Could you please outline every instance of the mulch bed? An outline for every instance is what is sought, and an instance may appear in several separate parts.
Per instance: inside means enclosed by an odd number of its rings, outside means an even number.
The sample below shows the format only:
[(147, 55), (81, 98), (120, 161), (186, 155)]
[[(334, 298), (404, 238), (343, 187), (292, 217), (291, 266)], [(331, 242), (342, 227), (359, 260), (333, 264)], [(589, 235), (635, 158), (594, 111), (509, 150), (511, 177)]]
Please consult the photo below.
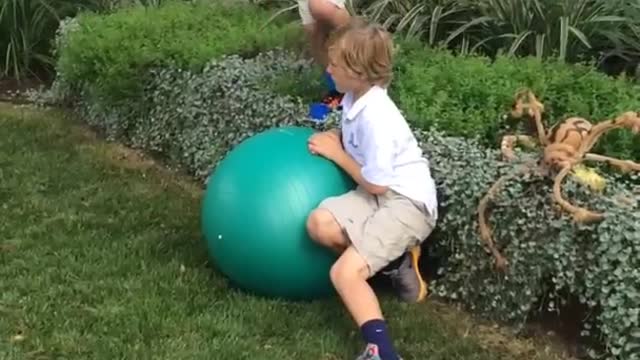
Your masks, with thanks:
[(0, 78), (0, 102), (22, 103), (29, 102), (26, 96), (26, 92), (31, 89), (37, 89), (41, 86), (46, 85), (44, 82), (36, 78), (30, 78), (18, 80), (14, 78)]

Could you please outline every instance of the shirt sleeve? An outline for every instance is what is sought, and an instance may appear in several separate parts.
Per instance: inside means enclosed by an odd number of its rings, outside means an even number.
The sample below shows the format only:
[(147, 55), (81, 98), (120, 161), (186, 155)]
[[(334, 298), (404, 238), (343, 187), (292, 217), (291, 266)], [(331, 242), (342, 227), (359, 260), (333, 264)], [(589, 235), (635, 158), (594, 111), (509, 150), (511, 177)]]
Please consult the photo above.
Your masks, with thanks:
[(392, 133), (385, 129), (382, 123), (367, 122), (363, 127), (362, 146), (364, 157), (364, 164), (361, 170), (362, 177), (368, 182), (380, 186), (387, 186), (391, 185), (393, 178), (393, 162), (395, 154), (395, 148)]

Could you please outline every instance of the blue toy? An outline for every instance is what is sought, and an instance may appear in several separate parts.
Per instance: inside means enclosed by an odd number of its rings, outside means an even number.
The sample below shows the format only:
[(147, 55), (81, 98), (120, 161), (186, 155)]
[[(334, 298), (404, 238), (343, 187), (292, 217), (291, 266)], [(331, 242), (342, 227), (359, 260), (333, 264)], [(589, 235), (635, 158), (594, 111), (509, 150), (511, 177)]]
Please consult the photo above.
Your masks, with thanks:
[(329, 94), (320, 102), (315, 103), (311, 104), (309, 111), (309, 116), (313, 122), (321, 123), (325, 121), (327, 116), (334, 110), (338, 107), (340, 102), (342, 98), (342, 94), (337, 91), (335, 83), (332, 77), (328, 72), (324, 71), (323, 76), (328, 86)]

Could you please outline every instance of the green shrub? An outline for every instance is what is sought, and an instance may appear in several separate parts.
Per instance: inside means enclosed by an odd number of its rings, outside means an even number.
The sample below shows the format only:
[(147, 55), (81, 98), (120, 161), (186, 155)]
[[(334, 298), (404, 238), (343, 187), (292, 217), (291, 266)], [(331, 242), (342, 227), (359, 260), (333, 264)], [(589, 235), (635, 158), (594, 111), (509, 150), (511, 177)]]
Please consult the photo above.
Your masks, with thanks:
[(295, 61), (295, 57), (290, 53), (278, 50), (263, 53), (251, 59), (242, 59), (237, 56), (224, 56), (219, 60), (210, 62), (202, 72), (193, 73), (175, 69), (160, 69), (154, 74), (154, 78), (147, 91), (144, 102), (149, 105), (148, 115), (136, 122), (136, 127), (131, 136), (132, 141), (139, 146), (166, 154), (177, 163), (188, 166), (196, 177), (204, 177), (224, 154), (237, 143), (248, 136), (274, 126), (310, 123), (307, 117), (307, 105), (290, 96), (274, 96), (261, 85), (265, 82), (270, 82), (286, 73), (297, 73), (303, 65)]
[(569, 177), (565, 182), (562, 195), (571, 203), (608, 214), (603, 223), (576, 225), (570, 216), (558, 211), (552, 198), (553, 179), (536, 176), (519, 176), (507, 182), (492, 202), (489, 211), (489, 222), (497, 246), (510, 263), (504, 274), (494, 269), (492, 259), (484, 250), (479, 236), (478, 203), (499, 176), (514, 172), (519, 162), (511, 165), (497, 161), (499, 153), (496, 149), (488, 151), (474, 141), (442, 136), (440, 132), (424, 131), (419, 133), (425, 152), (429, 155), (440, 193), (442, 212), (437, 232), (428, 245), (430, 256), (445, 260), (439, 271), (440, 275), (432, 284), (432, 292), (440, 297), (463, 304), (472, 312), (494, 320), (523, 325), (528, 318), (547, 307), (552, 311), (558, 311), (572, 296), (587, 305), (591, 313), (583, 324), (585, 337), (599, 338), (604, 346), (605, 359), (640, 359), (640, 196), (633, 184), (638, 178), (607, 175), (608, 185), (603, 194), (594, 194)]
[(42, 78), (50, 75), (54, 62), (51, 52), (52, 48), (51, 44), (59, 19), (74, 15), (81, 11), (88, 10), (99, 10), (98, 2), (91, 0), (6, 0), (0, 2), (0, 78), (7, 77), (12, 77), (18, 80), (34, 77)]
[[(445, 51), (425, 49), (412, 43), (402, 42), (396, 68), (396, 76), (390, 91), (411, 122), (423, 129), (437, 128), (452, 136), (478, 137), (482, 144), (495, 147), (499, 144), (500, 137), (511, 130), (502, 118), (509, 110), (515, 91), (523, 87), (530, 87), (546, 106), (545, 120), (548, 127), (560, 119), (570, 116), (580, 116), (596, 122), (611, 118), (626, 110), (640, 110), (640, 87), (624, 80), (611, 78), (586, 65), (569, 65), (551, 61), (541, 62), (534, 58), (519, 59), (499, 57), (493, 62), (484, 57), (470, 56), (455, 56)], [(640, 136), (634, 136), (625, 131), (616, 131), (602, 138), (597, 149), (613, 156), (640, 159)]]
[(294, 54), (276, 48), (250, 59), (244, 59), (237, 55), (222, 56), (207, 63), (201, 71), (190, 71), (179, 68), (167, 67), (150, 70), (149, 81), (145, 88), (140, 105), (131, 103), (115, 107), (92, 101), (81, 101), (75, 104), (82, 118), (108, 138), (157, 154), (171, 164), (184, 168), (197, 178), (204, 179), (226, 152), (241, 140), (252, 134), (273, 126), (299, 124), (314, 125), (307, 117), (308, 106), (294, 97), (283, 95), (275, 95), (263, 85), (273, 82), (284, 75), (309, 71), (308, 66), (298, 61)]
[[(508, 122), (503, 118), (508, 114), (516, 90), (525, 87), (531, 88), (545, 105), (544, 121), (547, 129), (558, 121), (570, 116), (581, 116), (593, 122), (609, 119), (629, 110), (640, 110), (640, 87), (620, 78), (616, 79), (609, 77), (586, 65), (570, 65), (549, 60), (542, 62), (534, 58), (520, 58), (498, 57), (495, 61), (479, 56), (457, 56), (447, 51), (425, 48), (418, 43), (399, 40), (394, 79), (389, 91), (409, 120), (418, 129), (437, 129), (448, 135), (477, 139), (482, 145), (497, 148), (503, 134), (524, 131), (522, 124)], [(270, 85), (277, 92), (283, 94), (294, 94), (308, 101), (317, 100), (323, 89), (319, 69), (312, 68), (307, 73), (289, 75)], [(615, 130), (604, 135), (594, 150), (612, 156), (640, 160), (640, 137), (625, 130)]]
[(241, 2), (231, 5), (221, 2), (169, 2), (157, 8), (136, 7), (123, 9), (107, 16), (91, 14), (83, 14), (77, 18), (77, 28), (65, 36), (64, 47), (57, 49), (59, 56), (57, 66), (58, 72), (70, 86), (78, 88), (87, 84), (94, 95), (108, 102), (127, 101), (140, 98), (143, 87), (149, 79), (149, 69), (170, 66), (196, 71), (201, 70), (208, 61), (224, 54), (238, 54), (251, 57), (261, 51), (296, 40), (300, 30), (274, 23), (266, 31), (261, 28), (268, 19), (270, 14), (257, 8)]
[[(253, 6), (196, 3), (171, 2), (156, 9), (135, 8), (121, 10), (109, 16), (83, 15), (76, 22), (75, 30), (68, 33), (59, 48), (58, 73), (60, 82), (77, 89), (84, 87), (84, 93), (109, 107), (119, 102), (124, 107), (139, 103), (143, 88), (149, 80), (149, 69), (169, 66), (197, 72), (211, 59), (224, 54), (236, 53), (248, 58), (265, 49), (280, 45), (298, 47), (303, 37), (300, 28), (273, 23), (266, 29), (261, 28), (270, 14)], [(515, 91), (524, 85), (532, 88), (547, 106), (547, 126), (566, 116), (582, 116), (594, 121), (599, 121), (626, 110), (640, 108), (640, 93), (637, 86), (607, 77), (588, 66), (572, 66), (551, 61), (541, 62), (533, 58), (521, 59), (498, 57), (495, 63), (484, 57), (459, 57), (445, 51), (424, 49), (419, 43), (402, 41), (396, 68), (396, 78), (390, 91), (412, 123), (424, 129), (437, 128), (449, 135), (480, 138), (482, 145), (497, 146), (500, 136), (511, 130), (503, 120)], [(314, 67), (312, 71), (297, 75), (286, 75), (273, 83), (264, 84), (279, 93), (300, 95), (306, 103), (317, 100), (322, 90), (320, 70)], [(594, 150), (617, 157), (640, 159), (640, 138), (625, 131), (607, 133)]]

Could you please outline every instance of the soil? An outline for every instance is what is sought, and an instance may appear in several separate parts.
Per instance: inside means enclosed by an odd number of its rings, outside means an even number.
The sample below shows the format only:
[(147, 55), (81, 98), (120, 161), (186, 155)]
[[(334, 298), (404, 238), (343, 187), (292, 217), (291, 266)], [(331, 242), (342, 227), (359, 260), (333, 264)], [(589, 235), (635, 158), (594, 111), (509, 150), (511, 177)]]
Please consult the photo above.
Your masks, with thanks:
[(559, 311), (542, 311), (537, 315), (529, 320), (528, 326), (523, 335), (532, 338), (537, 338), (546, 337), (556, 343), (555, 345), (564, 349), (571, 357), (579, 359), (588, 359), (588, 350), (592, 348), (599, 351), (603, 350), (597, 340), (591, 337), (589, 338), (580, 335), (583, 328), (583, 323), (588, 317), (593, 316), (587, 306), (580, 303), (576, 298), (572, 297), (566, 304), (561, 306)]
[(0, 78), (0, 101), (20, 104), (29, 102), (26, 96), (26, 92), (29, 90), (35, 90), (43, 86), (47, 86), (46, 82), (36, 78), (29, 78), (18, 80), (14, 78)]

